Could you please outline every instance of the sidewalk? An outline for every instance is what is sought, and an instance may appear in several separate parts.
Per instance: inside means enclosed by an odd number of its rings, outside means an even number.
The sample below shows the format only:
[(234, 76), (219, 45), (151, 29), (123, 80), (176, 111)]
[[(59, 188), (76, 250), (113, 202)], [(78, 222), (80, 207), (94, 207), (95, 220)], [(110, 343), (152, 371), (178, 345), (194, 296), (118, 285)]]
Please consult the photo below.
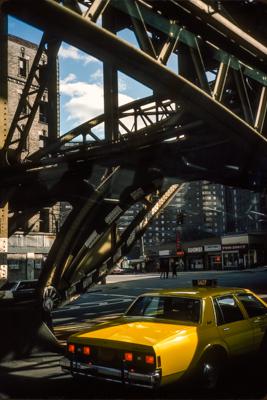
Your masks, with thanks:
[[(155, 278), (159, 277), (159, 272), (153, 272), (151, 273), (128, 274), (111, 274), (106, 277), (106, 283), (109, 284), (113, 284), (118, 282), (122, 282), (132, 280), (138, 280), (142, 279)], [(247, 269), (219, 270), (221, 271), (215, 270), (210, 270), (188, 271), (177, 271), (177, 276), (182, 275), (185, 273), (196, 275), (207, 274), (214, 274), (237, 273), (254, 273), (266, 271), (267, 273), (267, 266), (262, 266), (264, 267), (251, 268)]]

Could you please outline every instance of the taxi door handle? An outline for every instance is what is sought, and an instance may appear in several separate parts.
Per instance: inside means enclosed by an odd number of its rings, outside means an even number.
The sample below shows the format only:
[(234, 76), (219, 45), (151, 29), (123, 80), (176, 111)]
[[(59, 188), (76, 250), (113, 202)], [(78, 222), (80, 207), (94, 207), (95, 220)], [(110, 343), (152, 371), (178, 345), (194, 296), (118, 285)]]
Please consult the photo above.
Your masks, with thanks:
[(229, 327), (225, 327), (224, 329), (223, 327), (223, 331), (229, 331), (231, 329)]

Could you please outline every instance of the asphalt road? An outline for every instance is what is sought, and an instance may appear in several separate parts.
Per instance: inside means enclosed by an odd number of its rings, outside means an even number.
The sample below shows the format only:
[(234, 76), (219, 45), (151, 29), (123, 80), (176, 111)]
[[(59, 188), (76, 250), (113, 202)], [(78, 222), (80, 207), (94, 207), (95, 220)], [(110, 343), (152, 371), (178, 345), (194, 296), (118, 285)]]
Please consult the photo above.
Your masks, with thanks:
[(108, 284), (104, 286), (100, 285), (96, 286), (73, 303), (55, 311), (53, 315), (54, 326), (57, 333), (62, 332), (61, 338), (65, 328), (67, 333), (72, 330), (77, 330), (77, 326), (83, 329), (86, 324), (92, 325), (96, 320), (100, 322), (108, 317), (114, 318), (124, 312), (135, 298), (142, 293), (164, 288), (187, 287), (192, 287), (192, 279), (203, 278), (208, 278), (217, 279), (218, 285), (228, 287), (244, 287), (249, 288), (259, 294), (267, 296), (267, 268), (258, 270), (250, 270), (239, 272), (190, 272), (178, 273), (177, 278), (160, 279), (157, 274), (145, 275), (131, 275), (127, 276), (121, 275), (112, 275), (108, 277)]
[[(197, 387), (188, 383), (167, 387), (155, 392), (140, 388), (131, 388), (112, 383), (90, 381), (74, 382), (71, 376), (62, 372), (59, 366), (59, 354), (37, 354), (25, 360), (13, 361), (0, 364), (0, 398), (55, 399), (77, 399), (81, 398), (100, 399), (201, 399), (209, 398), (230, 399), (267, 399), (267, 371), (254, 360), (248, 360), (237, 365), (231, 366), (226, 370), (226, 374), (216, 392), (211, 393), (202, 391)], [(124, 312), (135, 297), (141, 293), (159, 289), (191, 286), (192, 279), (199, 277), (211, 277), (217, 279), (220, 286), (248, 287), (267, 298), (267, 269), (249, 271), (222, 273), (179, 273), (177, 279), (162, 280), (157, 276), (109, 276), (107, 286), (98, 285), (73, 303), (54, 312), (53, 318), (56, 335), (63, 341), (69, 334), (114, 317)]]

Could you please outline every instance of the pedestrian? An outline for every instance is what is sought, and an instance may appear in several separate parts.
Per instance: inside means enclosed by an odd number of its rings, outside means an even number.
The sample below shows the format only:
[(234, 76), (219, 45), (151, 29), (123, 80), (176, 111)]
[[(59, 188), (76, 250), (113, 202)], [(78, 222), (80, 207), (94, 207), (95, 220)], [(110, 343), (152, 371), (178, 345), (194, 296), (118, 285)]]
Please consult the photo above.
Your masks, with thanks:
[(154, 272), (154, 271), (159, 273), (160, 271), (160, 264), (159, 260), (155, 260), (154, 263), (153, 269), (152, 272)]
[(176, 263), (174, 259), (171, 259), (170, 261), (170, 265), (172, 272), (172, 278), (177, 278), (177, 273), (176, 271), (177, 267)]
[(181, 257), (178, 262), (179, 270), (179, 271), (183, 271), (184, 267), (184, 263)]
[(160, 279), (164, 279), (165, 277), (164, 264), (164, 260), (162, 259), (161, 258), (159, 263), (160, 269)]
[(165, 278), (168, 279), (169, 273), (169, 260), (167, 259), (165, 259)]

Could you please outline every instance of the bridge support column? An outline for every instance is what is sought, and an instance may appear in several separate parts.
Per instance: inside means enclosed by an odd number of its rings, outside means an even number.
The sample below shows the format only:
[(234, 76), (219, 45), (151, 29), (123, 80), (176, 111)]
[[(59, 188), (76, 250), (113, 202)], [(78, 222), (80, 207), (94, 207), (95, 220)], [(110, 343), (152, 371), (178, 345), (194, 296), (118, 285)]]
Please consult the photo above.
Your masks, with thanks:
[[(104, 111), (106, 116), (105, 125), (105, 137), (108, 141), (112, 141), (118, 139), (118, 71), (112, 63), (105, 61), (103, 69), (104, 75)], [(104, 14), (102, 18), (103, 27), (115, 33), (114, 22), (111, 13), (107, 14)]]
[[(40, 303), (35, 300), (15, 302), (14, 301), (2, 300), (0, 303), (1, 327), (0, 338), (1, 336), (0, 357), (0, 361), (7, 361), (15, 359), (21, 359), (37, 352), (48, 351), (61, 353), (62, 349), (52, 332), (48, 327), (49, 321), (49, 316), (45, 315), (41, 308)], [(43, 322), (45, 318), (47, 323)]]

